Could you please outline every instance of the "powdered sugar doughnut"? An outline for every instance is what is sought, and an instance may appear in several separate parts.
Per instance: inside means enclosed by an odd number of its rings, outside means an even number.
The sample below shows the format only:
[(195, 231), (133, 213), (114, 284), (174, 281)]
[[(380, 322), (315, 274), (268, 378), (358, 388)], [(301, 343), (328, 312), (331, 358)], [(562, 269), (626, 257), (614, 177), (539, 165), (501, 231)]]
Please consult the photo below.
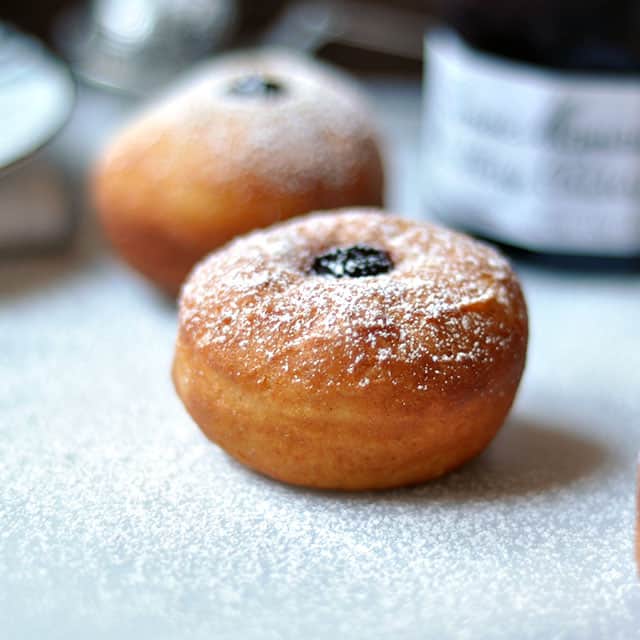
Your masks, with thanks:
[(527, 338), (527, 313), (519, 283), (505, 260), (492, 249), (462, 234), (370, 210), (347, 210), (305, 216), (238, 239), (199, 264), (186, 283), (180, 300), (180, 325), (173, 371), (174, 384), (188, 411), (206, 435), (247, 466), (285, 482), (314, 487), (344, 489), (382, 488), (420, 482), (445, 473), (482, 451), (500, 427), (512, 403), (524, 367)]
[(96, 203), (104, 228), (115, 247), (132, 266), (173, 294), (197, 260), (240, 233), (319, 208), (381, 204), (383, 191), (383, 169), (376, 135), (366, 101), (345, 77), (320, 64), (281, 52), (268, 51), (230, 55), (208, 65), (134, 120), (108, 147), (98, 164), (94, 182)]

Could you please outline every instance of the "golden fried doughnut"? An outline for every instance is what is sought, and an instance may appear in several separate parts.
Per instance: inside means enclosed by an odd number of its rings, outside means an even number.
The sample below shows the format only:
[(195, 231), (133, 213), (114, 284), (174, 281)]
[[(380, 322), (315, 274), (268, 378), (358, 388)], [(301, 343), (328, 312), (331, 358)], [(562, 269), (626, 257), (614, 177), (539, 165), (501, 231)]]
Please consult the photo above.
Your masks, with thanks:
[(378, 142), (367, 103), (347, 78), (318, 63), (288, 54), (271, 51), (229, 55), (211, 64), (129, 124), (110, 144), (98, 163), (94, 178), (95, 200), (102, 224), (113, 245), (130, 265), (174, 295), (191, 268), (200, 258), (237, 235), (314, 209), (356, 205), (380, 205), (383, 197), (383, 170)]
[(635, 543), (635, 551), (637, 570), (640, 576), (640, 458), (638, 464), (637, 478), (636, 501), (636, 520)]
[(201, 262), (184, 285), (180, 301), (180, 323), (173, 369), (174, 384), (189, 413), (209, 438), (250, 468), (285, 482), (312, 487), (356, 490), (399, 486), (425, 481), (453, 469), (481, 452), (500, 428), (510, 408), (523, 371), (528, 334), (526, 306), (518, 281), (504, 258), (488, 246), (457, 232), (365, 209), (310, 214), (239, 238)]

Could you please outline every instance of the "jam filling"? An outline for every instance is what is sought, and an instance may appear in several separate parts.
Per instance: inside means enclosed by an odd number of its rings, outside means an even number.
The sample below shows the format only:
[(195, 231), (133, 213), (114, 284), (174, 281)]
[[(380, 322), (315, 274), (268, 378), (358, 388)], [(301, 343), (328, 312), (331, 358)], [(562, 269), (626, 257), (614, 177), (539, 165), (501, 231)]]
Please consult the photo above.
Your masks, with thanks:
[(251, 74), (234, 80), (229, 89), (229, 94), (240, 97), (274, 97), (281, 94), (285, 91), (284, 86), (277, 80), (261, 74)]
[(389, 253), (366, 245), (355, 245), (345, 248), (337, 247), (315, 258), (311, 267), (311, 272), (320, 275), (326, 275), (338, 278), (349, 277), (353, 278), (373, 276), (389, 272), (394, 266)]

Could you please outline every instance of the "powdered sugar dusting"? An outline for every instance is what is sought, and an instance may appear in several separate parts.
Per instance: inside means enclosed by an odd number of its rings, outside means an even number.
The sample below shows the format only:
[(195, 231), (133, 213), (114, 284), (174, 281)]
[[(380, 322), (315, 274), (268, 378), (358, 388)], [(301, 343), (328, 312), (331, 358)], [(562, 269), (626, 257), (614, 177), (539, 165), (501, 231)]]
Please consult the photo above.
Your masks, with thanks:
[[(148, 125), (179, 136), (182, 145), (192, 138), (199, 146), (205, 140), (210, 157), (218, 172), (222, 164), (230, 177), (251, 175), (286, 193), (310, 188), (320, 182), (328, 189), (340, 189), (354, 181), (354, 175), (370, 162), (379, 165), (375, 127), (366, 99), (353, 83), (336, 71), (314, 61), (275, 50), (256, 51), (228, 55), (204, 67), (177, 87), (159, 105), (153, 105), (144, 117)], [(259, 73), (283, 85), (283, 92), (276, 96), (235, 96), (229, 90), (238, 79)]]
[[(260, 380), (285, 380), (314, 389), (342, 386), (359, 389), (411, 379), (414, 392), (456, 386), (464, 377), (467, 364), (476, 374), (491, 366), (497, 354), (508, 353), (523, 336), (523, 331), (511, 333), (507, 317), (526, 326), (526, 314), (518, 286), (506, 261), (491, 249), (464, 236), (431, 225), (415, 223), (369, 210), (313, 215), (238, 239), (200, 265), (183, 290), (180, 321), (187, 336), (214, 360), (233, 357), (236, 375), (251, 375)], [(335, 246), (347, 246), (358, 242), (388, 251), (395, 265), (391, 272), (371, 277), (337, 279), (308, 273), (315, 256)], [(338, 369), (340, 375), (326, 377), (328, 372)]]

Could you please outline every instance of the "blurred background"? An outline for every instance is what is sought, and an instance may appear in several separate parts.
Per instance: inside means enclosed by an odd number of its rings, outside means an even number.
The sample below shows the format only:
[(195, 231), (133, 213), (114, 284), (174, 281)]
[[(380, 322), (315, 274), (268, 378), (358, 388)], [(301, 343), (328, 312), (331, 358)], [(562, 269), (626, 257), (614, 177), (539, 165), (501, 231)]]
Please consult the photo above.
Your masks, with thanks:
[[(262, 40), (269, 29), (279, 20), (283, 21), (280, 29), (294, 28), (294, 17), (310, 31), (326, 30), (325, 55), (350, 66), (376, 69), (382, 66), (397, 69), (406, 68), (407, 60), (402, 61), (403, 54), (416, 55), (415, 44), (405, 29), (419, 33), (435, 2), (427, 0), (400, 0), (392, 4), (379, 0), (364, 0), (357, 2), (292, 2), (285, 0), (266, 0), (260, 3), (247, 0), (199, 0), (191, 2), (150, 2), (146, 0), (127, 2), (120, 0), (95, 0), (91, 3), (70, 2), (63, 0), (26, 1), (7, 0), (3, 3), (2, 18), (31, 33), (64, 52), (69, 44), (60, 41), (70, 33), (64, 29), (82, 25), (85, 37), (90, 38), (102, 30), (101, 37), (108, 38), (107, 33), (132, 36), (136, 28), (130, 25), (137, 22), (138, 36), (142, 41), (144, 34), (140, 24), (151, 19), (165, 22), (164, 29), (171, 20), (169, 14), (176, 16), (177, 30), (188, 29), (188, 22), (220, 22), (217, 26), (210, 24), (209, 41), (201, 51), (221, 46), (238, 46)], [(388, 22), (380, 21), (381, 16), (396, 16), (403, 28), (403, 34), (389, 33), (390, 45), (381, 35), (383, 31), (393, 31)], [(385, 56), (376, 57), (371, 55), (377, 46), (392, 49), (384, 52), (393, 57), (394, 44), (400, 59), (392, 60)], [(292, 39), (300, 34), (290, 33)], [(416, 65), (407, 65), (415, 70)], [(376, 35), (381, 41), (377, 44)]]
[[(93, 222), (87, 216), (86, 177), (93, 158), (107, 137), (139, 102), (159, 91), (196, 62), (229, 49), (260, 45), (277, 45), (307, 52), (372, 80), (373, 86), (382, 76), (390, 82), (381, 84), (377, 103), (400, 128), (410, 126), (405, 138), (417, 141), (420, 80), (424, 31), (433, 20), (429, 2), (402, 0), (390, 6), (388, 2), (307, 2), (215, 0), (94, 0), (86, 2), (8, 0), (2, 4), (0, 38), (0, 167), (0, 254), (31, 255), (66, 247), (75, 236), (78, 220), (91, 230)], [(398, 139), (399, 155), (409, 153), (413, 172), (417, 172), (416, 145), (407, 147)], [(394, 99), (395, 90), (413, 95), (411, 102)], [(402, 189), (397, 181), (391, 180), (389, 190)], [(389, 111), (387, 102), (397, 102), (397, 108)], [(412, 112), (412, 118), (404, 118), (406, 108)], [(417, 206), (399, 202), (404, 208)], [(63, 135), (57, 135), (66, 123)]]
[[(640, 244), (639, 187), (640, 132), (634, 116), (640, 104), (635, 80), (640, 72), (640, 4), (631, 0), (600, 0), (528, 3), (499, 0), (296, 1), (200, 0), (91, 0), (86, 2), (5, 0), (0, 13), (0, 181), (0, 252), (13, 254), (64, 246), (73, 235), (84, 202), (84, 180), (92, 158), (108, 136), (133, 108), (203, 59), (228, 50), (257, 45), (278, 45), (311, 54), (355, 73), (371, 95), (387, 143), (388, 205), (413, 217), (437, 217), (482, 236), (546, 256), (588, 257), (577, 266), (588, 269), (600, 258), (637, 266)], [(589, 139), (587, 153), (573, 154), (557, 137), (545, 147), (532, 139), (544, 137), (559, 117), (563, 135)], [(494, 124), (515, 115), (528, 143), (501, 138)], [(519, 194), (499, 184), (500, 174), (525, 187)], [(429, 62), (425, 86), (422, 82), (425, 32)], [(567, 120), (566, 103), (579, 103), (581, 112)], [(594, 141), (605, 139), (606, 151), (593, 148)], [(67, 122), (63, 136), (49, 145)], [(424, 89), (424, 118), (420, 116)]]
[[(65, 0), (27, 0), (23, 2), (16, 0), (5, 0), (2, 8), (3, 18), (47, 41), (52, 42), (53, 26), (65, 12), (88, 9), (87, 4)], [(349, 5), (350, 2), (316, 3), (297, 3), (290, 0), (264, 0), (257, 2), (250, 0), (237, 0), (232, 3), (238, 16), (237, 28), (233, 36), (239, 40), (250, 39), (258, 35), (280, 15), (293, 4), (336, 5)], [(435, 2), (428, 0), (399, 0), (392, 4), (399, 9), (406, 9), (422, 13), (428, 13)], [(388, 8), (390, 3), (383, 0), (362, 0), (358, 5)], [(192, 6), (207, 4), (202, 2), (190, 2)], [(132, 7), (139, 3), (131, 2), (127, 5)], [(118, 4), (112, 0), (103, 4)], [(223, 3), (210, 2), (211, 5)]]

